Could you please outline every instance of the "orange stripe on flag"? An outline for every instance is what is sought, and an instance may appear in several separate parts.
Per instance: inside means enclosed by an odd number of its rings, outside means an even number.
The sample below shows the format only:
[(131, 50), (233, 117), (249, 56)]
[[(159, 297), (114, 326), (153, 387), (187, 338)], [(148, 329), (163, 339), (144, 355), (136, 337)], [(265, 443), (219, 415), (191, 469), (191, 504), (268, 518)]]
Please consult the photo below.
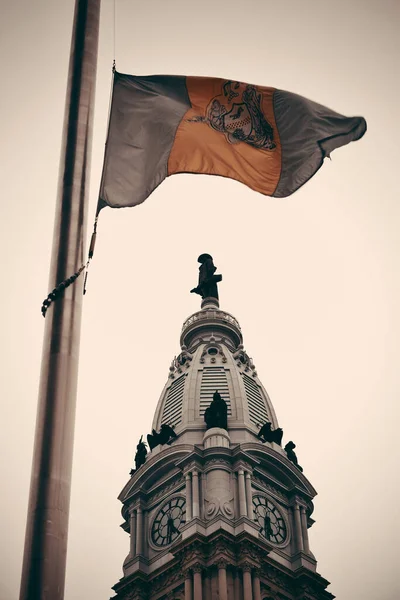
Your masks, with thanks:
[[(210, 174), (233, 178), (266, 195), (273, 195), (278, 183), (281, 169), (281, 146), (273, 110), (273, 96), (275, 89), (213, 78), (187, 77), (186, 84), (192, 108), (187, 111), (178, 127), (168, 161), (168, 175), (184, 172)], [(270, 125), (272, 129), (271, 136), (265, 137)]]

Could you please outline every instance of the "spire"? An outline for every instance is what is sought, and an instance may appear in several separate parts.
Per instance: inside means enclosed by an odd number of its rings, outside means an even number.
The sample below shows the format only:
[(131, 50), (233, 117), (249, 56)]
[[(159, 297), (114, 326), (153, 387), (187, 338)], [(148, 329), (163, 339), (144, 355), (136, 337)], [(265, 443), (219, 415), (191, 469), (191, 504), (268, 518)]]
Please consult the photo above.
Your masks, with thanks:
[[(156, 432), (165, 424), (175, 427), (181, 443), (203, 444), (206, 426), (205, 417), (217, 392), (227, 407), (229, 437), (233, 443), (252, 442), (272, 444), (278, 452), (284, 454), (281, 445), (282, 431), (279, 427), (273, 407), (267, 393), (258, 378), (254, 363), (244, 349), (242, 332), (236, 317), (219, 308), (218, 285), (222, 280), (222, 275), (216, 273), (217, 269), (210, 254), (204, 253), (197, 258), (200, 263), (198, 285), (190, 291), (202, 296), (201, 309), (184, 321), (180, 338), (181, 353), (174, 358), (169, 369), (168, 381), (161, 395), (156, 411), (152, 427)], [(269, 426), (270, 435), (266, 438), (259, 435), (260, 428)]]

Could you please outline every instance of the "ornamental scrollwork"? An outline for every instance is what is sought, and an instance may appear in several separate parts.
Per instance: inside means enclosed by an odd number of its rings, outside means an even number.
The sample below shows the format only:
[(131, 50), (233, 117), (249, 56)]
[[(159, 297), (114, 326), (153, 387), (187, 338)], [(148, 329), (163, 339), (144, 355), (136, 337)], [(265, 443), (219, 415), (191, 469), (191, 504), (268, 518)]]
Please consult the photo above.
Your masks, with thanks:
[(234, 515), (233, 504), (233, 496), (228, 499), (221, 499), (217, 497), (205, 498), (205, 516), (206, 520), (210, 520), (220, 513), (229, 519), (233, 519)]

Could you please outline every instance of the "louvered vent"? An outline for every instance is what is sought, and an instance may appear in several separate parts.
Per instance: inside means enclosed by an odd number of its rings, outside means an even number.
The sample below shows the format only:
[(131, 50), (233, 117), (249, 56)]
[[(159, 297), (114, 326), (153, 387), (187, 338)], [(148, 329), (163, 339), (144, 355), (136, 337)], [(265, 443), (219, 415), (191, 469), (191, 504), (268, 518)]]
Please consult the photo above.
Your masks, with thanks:
[(261, 425), (270, 420), (264, 400), (261, 394), (260, 388), (254, 380), (245, 374), (243, 374), (243, 378), (248, 404), (249, 416), (251, 421), (256, 425)]
[(231, 415), (231, 405), (229, 395), (229, 391), (226, 373), (223, 367), (206, 367), (203, 369), (200, 392), (200, 415), (204, 415), (204, 413), (212, 401), (214, 392), (217, 390), (227, 404), (228, 411), (228, 415)]
[(181, 375), (178, 379), (174, 381), (169, 389), (166, 401), (165, 402), (162, 419), (161, 423), (166, 423), (175, 426), (181, 422), (182, 418), (182, 409), (184, 385), (185, 375)]

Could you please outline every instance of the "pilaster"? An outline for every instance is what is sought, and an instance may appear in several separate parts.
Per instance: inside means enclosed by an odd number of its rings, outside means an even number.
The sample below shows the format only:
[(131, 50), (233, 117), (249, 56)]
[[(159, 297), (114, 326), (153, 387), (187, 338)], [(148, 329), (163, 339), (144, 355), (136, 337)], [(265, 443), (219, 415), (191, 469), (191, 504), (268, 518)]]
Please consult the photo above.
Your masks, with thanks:
[(193, 570), (194, 586), (194, 599), (192, 600), (203, 600), (202, 595), (203, 597), (202, 590), (202, 574), (203, 568), (201, 564), (195, 564), (192, 569)]

